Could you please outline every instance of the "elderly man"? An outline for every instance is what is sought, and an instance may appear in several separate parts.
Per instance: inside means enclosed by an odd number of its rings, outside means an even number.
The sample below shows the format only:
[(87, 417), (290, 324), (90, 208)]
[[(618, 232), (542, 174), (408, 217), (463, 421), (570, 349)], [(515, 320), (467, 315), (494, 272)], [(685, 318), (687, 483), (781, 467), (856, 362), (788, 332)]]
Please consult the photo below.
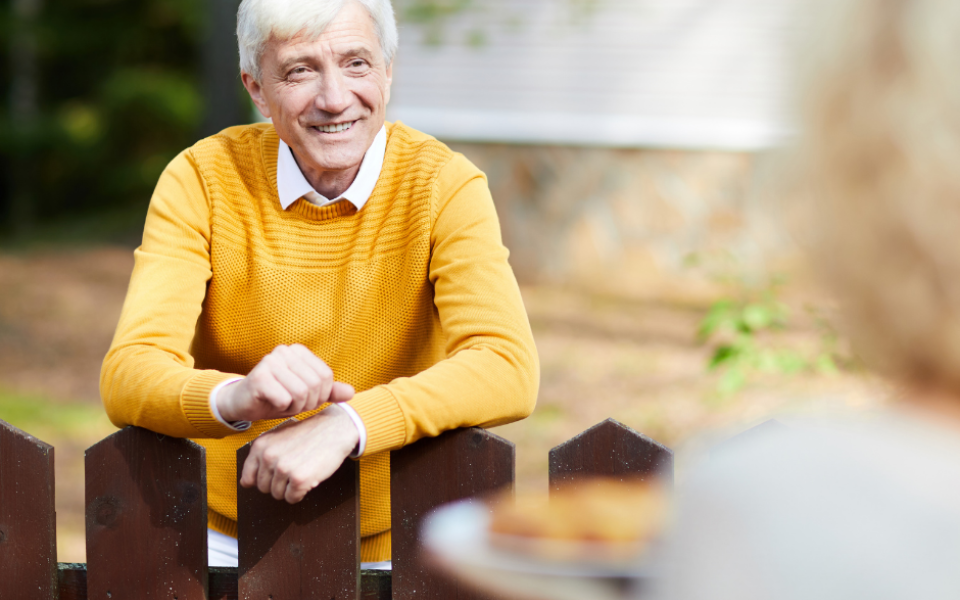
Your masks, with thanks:
[[(389, 451), (456, 427), (497, 425), (526, 417), (534, 406), (538, 385), (538, 365), (533, 340), (484, 176), (474, 165), (439, 142), (400, 123), (384, 124), (398, 34), (389, 0), (243, 0), (237, 19), (243, 84), (261, 113), (273, 123), (231, 128), (199, 142), (176, 157), (162, 174), (152, 199), (122, 316), (101, 373), (102, 398), (112, 421), (196, 440), (208, 449), (209, 525), (217, 540), (236, 538), (235, 450), (256, 438), (252, 453), (242, 468), (241, 484), (295, 503), (351, 457), (360, 458), (361, 558), (365, 563), (390, 560)], [(264, 434), (291, 415), (300, 422)]]

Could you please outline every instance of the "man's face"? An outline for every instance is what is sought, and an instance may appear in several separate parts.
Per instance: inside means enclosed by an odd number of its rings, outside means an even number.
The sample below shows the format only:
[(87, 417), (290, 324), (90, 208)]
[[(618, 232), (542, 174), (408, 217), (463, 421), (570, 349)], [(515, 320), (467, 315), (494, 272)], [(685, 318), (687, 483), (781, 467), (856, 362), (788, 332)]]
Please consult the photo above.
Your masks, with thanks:
[(300, 36), (285, 41), (269, 40), (261, 60), (261, 82), (256, 82), (249, 74), (243, 73), (244, 83), (261, 113), (272, 120), (280, 138), (292, 148), (301, 168), (310, 180), (331, 171), (348, 171), (359, 168), (365, 153), (384, 123), (392, 76), (392, 65), (386, 65), (372, 19), (366, 9), (356, 2), (348, 2), (317, 40), (309, 41)]

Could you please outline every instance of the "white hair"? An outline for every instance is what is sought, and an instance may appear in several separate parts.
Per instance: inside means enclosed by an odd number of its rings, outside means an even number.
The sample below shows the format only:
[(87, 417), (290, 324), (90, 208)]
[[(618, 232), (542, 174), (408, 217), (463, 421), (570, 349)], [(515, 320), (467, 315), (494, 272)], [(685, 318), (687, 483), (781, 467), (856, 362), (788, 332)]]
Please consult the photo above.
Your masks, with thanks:
[(960, 254), (957, 250), (960, 221), (960, 79), (960, 4), (955, 0), (822, 0), (822, 11), (809, 29), (810, 40), (802, 50), (799, 107), (803, 133), (792, 155), (792, 177), (799, 192), (795, 215), (802, 217), (799, 229), (817, 269), (843, 304), (846, 327), (862, 359), (900, 380), (920, 385), (941, 385), (960, 393)]
[(328, 25), (348, 2), (355, 1), (362, 5), (372, 18), (386, 64), (391, 64), (398, 45), (398, 33), (393, 9), (390, 0), (243, 0), (238, 10), (237, 29), (241, 71), (253, 76), (255, 80), (260, 81), (260, 63), (266, 43), (271, 37), (284, 40), (303, 34), (312, 39), (319, 37)]

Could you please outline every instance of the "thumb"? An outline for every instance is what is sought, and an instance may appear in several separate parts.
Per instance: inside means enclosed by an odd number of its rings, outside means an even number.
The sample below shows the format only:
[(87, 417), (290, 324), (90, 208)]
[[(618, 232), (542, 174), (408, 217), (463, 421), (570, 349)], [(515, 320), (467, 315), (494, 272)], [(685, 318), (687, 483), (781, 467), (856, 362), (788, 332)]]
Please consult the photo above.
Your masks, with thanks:
[(331, 391), (328, 401), (336, 403), (349, 401), (354, 397), (355, 393), (353, 386), (340, 382), (334, 382)]

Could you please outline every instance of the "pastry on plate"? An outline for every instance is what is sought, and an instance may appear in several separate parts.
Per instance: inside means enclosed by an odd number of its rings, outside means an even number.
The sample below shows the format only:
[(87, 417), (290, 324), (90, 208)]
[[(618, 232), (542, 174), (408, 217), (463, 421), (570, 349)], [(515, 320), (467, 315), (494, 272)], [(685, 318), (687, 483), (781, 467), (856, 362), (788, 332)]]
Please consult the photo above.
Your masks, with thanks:
[(664, 487), (656, 482), (633, 480), (624, 481), (598, 478), (567, 486), (549, 496), (519, 495), (514, 502), (504, 496), (493, 503), (489, 542), (496, 548), (547, 560), (564, 560), (594, 562), (625, 561), (635, 559), (663, 530), (666, 519), (668, 503)]

